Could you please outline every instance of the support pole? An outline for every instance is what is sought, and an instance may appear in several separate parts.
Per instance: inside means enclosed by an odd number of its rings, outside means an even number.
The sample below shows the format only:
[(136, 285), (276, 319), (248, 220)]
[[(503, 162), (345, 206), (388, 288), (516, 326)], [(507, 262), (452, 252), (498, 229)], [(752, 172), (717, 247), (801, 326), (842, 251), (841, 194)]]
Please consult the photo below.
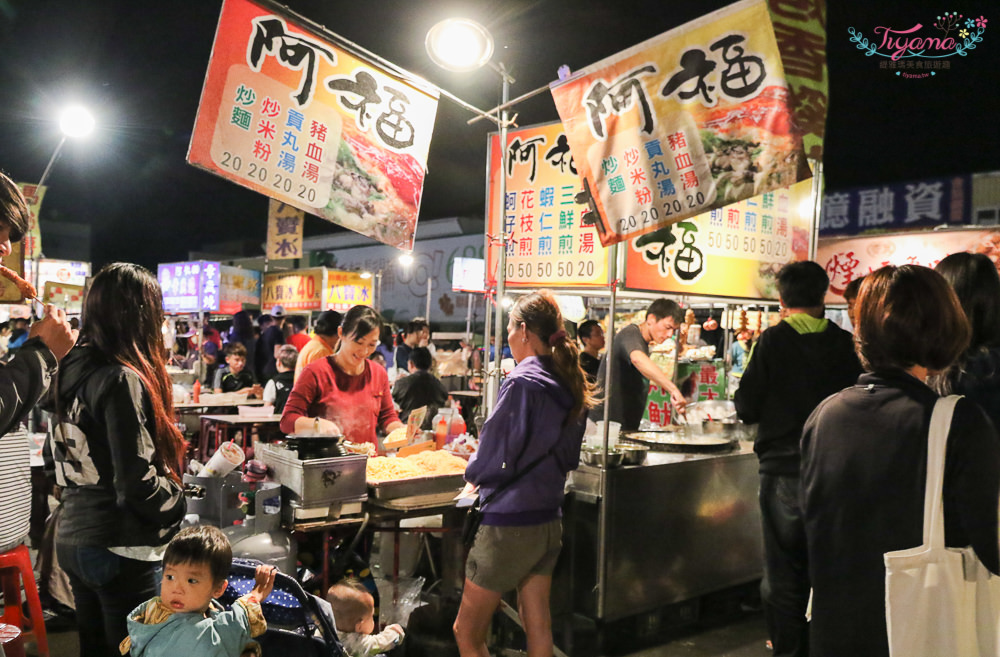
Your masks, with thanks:
[[(499, 188), (500, 204), (499, 223), (501, 240), (498, 261), (496, 300), (496, 307), (494, 321), (494, 354), (495, 366), (489, 370), (491, 383), (495, 381), (495, 385), (486, 388), (484, 401), (488, 408), (487, 417), (492, 411), (499, 388), (501, 374), (500, 363), (502, 359), (503, 337), (503, 299), (505, 292), (507, 236), (505, 232), (505, 208), (507, 184), (507, 145), (508, 111), (504, 109), (500, 111), (499, 126), (499, 136), (501, 167)], [(510, 79), (504, 66), (501, 62), (498, 69), (502, 79), (502, 105), (508, 102)]]

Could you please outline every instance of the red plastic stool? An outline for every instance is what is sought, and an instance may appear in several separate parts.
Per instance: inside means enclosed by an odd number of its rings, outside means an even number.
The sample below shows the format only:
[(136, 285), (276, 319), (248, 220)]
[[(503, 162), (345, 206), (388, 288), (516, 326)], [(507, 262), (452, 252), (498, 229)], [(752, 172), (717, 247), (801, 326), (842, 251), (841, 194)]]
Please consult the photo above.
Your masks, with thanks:
[[(22, 640), (26, 641), (34, 636), (40, 657), (49, 657), (49, 652), (42, 609), (34, 575), (29, 551), (26, 545), (23, 544), (7, 552), (0, 554), (0, 579), (4, 595), (4, 612), (0, 618), (0, 623), (10, 624), (22, 630)], [(21, 583), (22, 579), (30, 611), (30, 630), (26, 629), (21, 604)]]

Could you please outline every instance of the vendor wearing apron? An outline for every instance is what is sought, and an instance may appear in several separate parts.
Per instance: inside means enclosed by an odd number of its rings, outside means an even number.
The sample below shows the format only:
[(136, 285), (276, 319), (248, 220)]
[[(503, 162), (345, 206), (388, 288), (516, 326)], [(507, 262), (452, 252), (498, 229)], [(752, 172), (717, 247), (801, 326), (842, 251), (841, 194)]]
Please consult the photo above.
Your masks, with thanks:
[(309, 364), (297, 379), (286, 403), (280, 424), (281, 430), (286, 433), (313, 433), (343, 436), (352, 442), (377, 444), (376, 432), (380, 428), (385, 434), (404, 426), (394, 409), (387, 374), (383, 367), (368, 359), (378, 344), (383, 318), (369, 306), (358, 305), (349, 310), (338, 330), (340, 345), (335, 354)]

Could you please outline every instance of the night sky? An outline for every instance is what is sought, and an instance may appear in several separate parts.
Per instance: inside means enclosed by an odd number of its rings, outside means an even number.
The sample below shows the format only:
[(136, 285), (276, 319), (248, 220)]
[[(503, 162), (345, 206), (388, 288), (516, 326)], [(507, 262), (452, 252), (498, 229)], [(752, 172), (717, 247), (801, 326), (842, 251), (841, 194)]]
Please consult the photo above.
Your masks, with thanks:
[[(268, 199), (187, 164), (185, 158), (222, 0), (182, 0), (160, 3), (101, 0), (0, 0), (0, 168), (19, 181), (37, 181), (61, 136), (55, 119), (58, 107), (72, 99), (92, 107), (100, 128), (86, 143), (67, 143), (51, 174), (41, 219), (91, 224), (93, 264), (125, 259), (149, 266), (182, 259), (205, 243), (234, 239), (264, 242)], [(832, 1), (828, 9), (828, 56), (831, 85), (824, 167), (828, 190), (875, 183), (1000, 169), (1000, 13), (996, 2), (898, 3)], [(500, 78), (488, 69), (465, 75), (444, 72), (431, 63), (424, 51), (424, 36), (431, 25), (448, 16), (461, 15), (477, 19), (491, 30), (498, 44), (494, 60), (504, 62), (517, 80), (510, 91), (513, 98), (551, 82), (561, 64), (579, 69), (726, 4), (716, 0), (678, 2), (582, 0), (559, 2), (508, 0), (498, 2), (298, 0), (288, 7), (347, 39), (487, 110), (500, 102)], [(468, 127), (469, 112), (442, 98), (432, 143), (420, 219), (484, 215), (486, 135), (495, 128), (483, 121)], [(904, 79), (884, 69), (849, 42), (849, 26), (872, 38), (875, 25), (903, 29), (931, 21), (946, 10), (989, 19), (983, 42), (941, 74), (929, 79)], [(545, 93), (516, 107), (520, 126), (558, 119), (550, 95)], [(340, 230), (312, 216), (306, 222), (307, 236)]]

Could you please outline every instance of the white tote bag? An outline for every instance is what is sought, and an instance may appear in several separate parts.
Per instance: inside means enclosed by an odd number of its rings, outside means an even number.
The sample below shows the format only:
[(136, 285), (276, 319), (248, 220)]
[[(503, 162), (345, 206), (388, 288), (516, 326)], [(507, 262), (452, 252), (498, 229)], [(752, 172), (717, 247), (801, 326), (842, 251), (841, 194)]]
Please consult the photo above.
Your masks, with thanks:
[(890, 652), (893, 657), (998, 657), (998, 630), (1000, 615), (1000, 579), (991, 575), (978, 559), (971, 548), (946, 548), (944, 542), (943, 488), (946, 443), (955, 404), (960, 397), (954, 395), (938, 400), (933, 411), (928, 439), (928, 458), (924, 508), (923, 545), (909, 549), (885, 553), (886, 618)]

